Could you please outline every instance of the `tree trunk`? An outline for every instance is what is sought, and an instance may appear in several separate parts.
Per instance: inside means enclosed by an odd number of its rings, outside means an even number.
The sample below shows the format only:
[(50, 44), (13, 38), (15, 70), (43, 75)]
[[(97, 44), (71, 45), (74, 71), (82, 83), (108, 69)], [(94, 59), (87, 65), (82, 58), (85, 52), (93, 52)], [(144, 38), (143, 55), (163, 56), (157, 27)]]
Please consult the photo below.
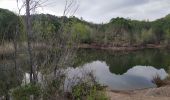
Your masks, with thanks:
[(30, 0), (26, 0), (26, 27), (27, 39), (28, 51), (29, 57), (30, 71), (30, 81), (31, 83), (35, 83), (35, 79), (36, 81), (35, 77), (35, 73), (33, 63), (33, 57), (32, 53), (31, 40), (32, 31), (31, 26), (31, 21), (30, 16), (31, 18), (30, 13)]

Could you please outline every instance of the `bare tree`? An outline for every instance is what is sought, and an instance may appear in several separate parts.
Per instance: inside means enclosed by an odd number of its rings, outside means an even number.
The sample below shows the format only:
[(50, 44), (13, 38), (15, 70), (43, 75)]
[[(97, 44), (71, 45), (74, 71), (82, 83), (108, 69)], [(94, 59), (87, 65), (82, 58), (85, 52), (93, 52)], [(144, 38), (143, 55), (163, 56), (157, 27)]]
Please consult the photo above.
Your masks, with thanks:
[(30, 0), (26, 0), (26, 29), (27, 37), (28, 49), (29, 57), (30, 71), (30, 82), (33, 83), (35, 82), (35, 73), (33, 63), (33, 58), (31, 44), (31, 39), (32, 31), (31, 24), (31, 20), (30, 16), (31, 18), (30, 13)]
[[(52, 84), (51, 82), (55, 81), (59, 82), (59, 86), (61, 87), (55, 89), (56, 93), (58, 93), (57, 91), (61, 91), (59, 93), (62, 94), (64, 94), (64, 86), (65, 78), (66, 78), (62, 70), (60, 69), (65, 69), (69, 67), (73, 64), (73, 60), (76, 55), (76, 50), (77, 52), (76, 44), (77, 46), (78, 41), (73, 40), (72, 35), (72, 21), (70, 24), (66, 18), (66, 16), (72, 16), (77, 10), (79, 6), (77, 1), (75, 0), (65, 0), (65, 7), (63, 12), (63, 16), (59, 19), (61, 19), (60, 26), (59, 30), (51, 37), (50, 38), (46, 43), (46, 52), (43, 52), (45, 59), (39, 66), (46, 67), (48, 66), (48, 69), (52, 68), (51, 69), (49, 72), (49, 73), (53, 72), (52, 77), (51, 76), (49, 80), (49, 76), (45, 81), (50, 83), (48, 84)], [(53, 96), (51, 97), (53, 98), (57, 98), (58, 94), (57, 94)]]
[[(33, 56), (31, 42), (32, 40), (31, 39), (33, 34), (32, 33), (32, 27), (31, 23), (32, 25), (31, 20), (32, 22), (31, 17), (31, 12), (34, 11), (35, 11), (35, 9), (39, 7), (44, 3), (46, 2), (43, 1), (42, 3), (42, 0), (23, 0), (21, 1), (17, 0), (17, 5), (19, 13), (20, 14), (22, 9), (25, 8), (26, 14), (25, 12), (26, 18), (25, 22), (26, 30), (27, 38), (27, 42), (28, 50), (27, 48), (29, 56), (30, 72), (30, 81), (31, 83), (35, 83), (37, 79), (36, 78), (36, 71), (33, 59)], [(19, 2), (22, 2), (22, 5), (20, 6), (19, 7)], [(48, 0), (44, 0), (46, 1)]]
[[(36, 83), (37, 81), (37, 73), (40, 66), (42, 67), (42, 66), (46, 67), (49, 66), (54, 70), (52, 70), (54, 73), (54, 79), (61, 79), (62, 75), (57, 73), (58, 69), (63, 68), (65, 68), (73, 63), (72, 60), (74, 58), (76, 51), (76, 44), (72, 38), (71, 33), (72, 35), (71, 23), (66, 22), (65, 16), (73, 16), (78, 9), (79, 6), (77, 0), (65, 0), (65, 7), (63, 13), (63, 17), (61, 17), (61, 23), (59, 30), (46, 42), (45, 48), (43, 54), (45, 58), (38, 66), (37, 63), (39, 59), (40, 58), (36, 58), (36, 56), (33, 51), (33, 47), (32, 38), (33, 32), (31, 15), (32, 11), (34, 11), (43, 4), (42, 0), (23, 0), (23, 6), (22, 4), (20, 8), (18, 4), (18, 6), (19, 14), (23, 8), (25, 8), (26, 14), (25, 14), (26, 16), (25, 25), (27, 37), (27, 44), (28, 48), (27, 49), (29, 57), (30, 75), (30, 82), (32, 83)], [(55, 51), (56, 52), (51, 52), (51, 51)], [(52, 62), (51, 60), (52, 58)]]
[(63, 16), (73, 16), (78, 9), (79, 8), (79, 4), (77, 0), (65, 0), (65, 7), (63, 12)]

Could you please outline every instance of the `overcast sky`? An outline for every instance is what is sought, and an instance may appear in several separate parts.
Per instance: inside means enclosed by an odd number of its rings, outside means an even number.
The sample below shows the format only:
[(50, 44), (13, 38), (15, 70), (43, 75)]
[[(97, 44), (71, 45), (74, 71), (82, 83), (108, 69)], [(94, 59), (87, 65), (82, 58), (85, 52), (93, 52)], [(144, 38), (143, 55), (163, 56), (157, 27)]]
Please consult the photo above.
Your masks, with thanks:
[[(111, 18), (120, 17), (135, 19), (140, 20), (145, 20), (149, 19), (150, 20), (154, 20), (163, 17), (168, 14), (170, 14), (170, 0), (80, 0), (76, 3), (79, 4), (79, 8), (77, 12), (76, 11), (75, 16), (80, 17), (78, 18), (83, 17), (83, 19), (88, 21), (97, 23), (108, 22)], [(63, 14), (64, 4), (65, 6), (65, 0), (48, 0), (48, 1), (44, 6), (43, 8), (40, 8), (36, 11), (39, 13), (47, 13), (55, 15), (60, 16)], [(0, 0), (0, 8), (5, 8), (15, 12), (17, 12), (16, 1), (17, 0)]]

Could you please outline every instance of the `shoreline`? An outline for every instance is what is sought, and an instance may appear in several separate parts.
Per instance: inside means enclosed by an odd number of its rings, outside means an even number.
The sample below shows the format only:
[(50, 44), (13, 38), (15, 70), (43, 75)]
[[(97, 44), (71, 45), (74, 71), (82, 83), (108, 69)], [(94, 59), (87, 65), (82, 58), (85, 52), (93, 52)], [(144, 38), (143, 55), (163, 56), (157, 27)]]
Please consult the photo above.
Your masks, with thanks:
[[(120, 51), (133, 51), (145, 49), (169, 49), (170, 47), (170, 46), (163, 45), (159, 44), (153, 44), (141, 45), (137, 45), (121, 46), (117, 46), (109, 45), (108, 43), (108, 45), (93, 43), (89, 44), (77, 44), (79, 45), (75, 48), (86, 49), (92, 49), (105, 50)], [(6, 43), (2, 45), (0, 45), (0, 54), (7, 53), (9, 52), (10, 53), (14, 52), (14, 48), (12, 43)], [(49, 46), (44, 43), (35, 43), (31, 45), (33, 46), (32, 47), (36, 49), (37, 48), (45, 48)], [(22, 47), (18, 47), (18, 50), (22, 48), (23, 50), (23, 48), (27, 48), (26, 45), (27, 44), (23, 42), (23, 43), (18, 44)]]
[(108, 88), (106, 88), (106, 92), (107, 96), (111, 99), (109, 100), (170, 100), (170, 78), (168, 77), (165, 79), (161, 81), (167, 83), (159, 87), (147, 88), (142, 89), (128, 90), (112, 90)]
[(147, 49), (169, 49), (169, 47), (164, 45), (149, 44), (148, 44), (144, 46), (138, 46), (140, 45), (136, 46), (117, 46), (105, 45), (91, 44), (80, 44), (79, 43), (78, 48), (83, 49), (94, 49), (105, 50), (120, 51), (133, 51)]
[(111, 99), (109, 100), (170, 100), (170, 87), (168, 84), (167, 86), (163, 86), (158, 88), (150, 88), (138, 90), (122, 91), (106, 90), (106, 92), (107, 96)]

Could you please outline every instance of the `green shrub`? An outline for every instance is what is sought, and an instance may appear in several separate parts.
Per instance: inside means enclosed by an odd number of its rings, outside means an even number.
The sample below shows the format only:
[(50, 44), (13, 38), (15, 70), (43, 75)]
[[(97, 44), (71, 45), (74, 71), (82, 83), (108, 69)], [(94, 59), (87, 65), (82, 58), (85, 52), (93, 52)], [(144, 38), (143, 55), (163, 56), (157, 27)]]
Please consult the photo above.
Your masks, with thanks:
[(105, 93), (106, 92), (97, 90), (96, 86), (95, 85), (92, 89), (91, 88), (88, 96), (87, 94), (87, 100), (109, 100), (109, 99)]
[(29, 100), (30, 96), (33, 95), (34, 95), (35, 98), (41, 95), (42, 91), (40, 85), (39, 84), (33, 85), (35, 84), (29, 84), (22, 86), (18, 87), (13, 90), (12, 91), (12, 96), (14, 100)]
[(59, 90), (60, 85), (61, 87), (61, 82), (57, 80), (53, 80), (49, 82), (48, 82), (44, 92), (44, 97), (43, 98), (44, 100), (48, 100), (49, 98), (53, 98), (57, 95), (60, 95), (58, 94), (62, 92)]
[(73, 99), (78, 100), (108, 100), (108, 98), (105, 93), (103, 88), (102, 87), (101, 85), (99, 88), (99, 85), (95, 85), (94, 83), (94, 85), (84, 82), (79, 84), (78, 84), (72, 88), (72, 93), (71, 91), (73, 98)]
[(72, 34), (73, 32), (72, 37), (74, 39), (78, 39), (80, 42), (85, 43), (91, 43), (92, 39), (92, 34), (91, 36), (92, 32), (91, 34), (91, 28), (86, 25), (79, 23), (75, 23), (74, 25), (73, 23), (72, 30)]
[(143, 30), (141, 35), (141, 39), (144, 44), (152, 43), (155, 42), (156, 37), (154, 33), (153, 34), (152, 29), (148, 30)]

